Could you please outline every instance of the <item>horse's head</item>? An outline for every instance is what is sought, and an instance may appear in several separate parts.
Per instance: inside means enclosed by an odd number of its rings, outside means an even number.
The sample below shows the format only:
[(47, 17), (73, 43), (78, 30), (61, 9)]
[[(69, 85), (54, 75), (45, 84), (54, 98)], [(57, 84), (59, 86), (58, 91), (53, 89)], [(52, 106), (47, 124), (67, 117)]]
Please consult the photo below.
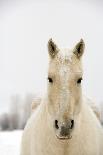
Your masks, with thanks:
[(50, 58), (49, 68), (48, 75), (48, 111), (52, 119), (51, 119), (54, 126), (54, 129), (56, 133), (56, 136), (60, 139), (67, 139), (71, 137), (71, 132), (75, 127), (76, 119), (80, 113), (81, 107), (82, 89), (81, 91), (82, 72), (81, 57), (82, 57), (84, 50), (84, 43), (82, 39), (76, 45), (72, 50), (66, 49), (59, 49), (55, 43), (54, 43), (51, 38), (48, 43), (48, 50)]

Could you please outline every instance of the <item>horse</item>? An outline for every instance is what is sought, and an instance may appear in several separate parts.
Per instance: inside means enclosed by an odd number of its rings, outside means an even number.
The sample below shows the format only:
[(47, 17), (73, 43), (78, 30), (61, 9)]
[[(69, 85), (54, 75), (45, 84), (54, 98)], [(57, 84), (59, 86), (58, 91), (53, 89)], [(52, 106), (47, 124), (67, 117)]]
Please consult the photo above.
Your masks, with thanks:
[(58, 48), (57, 44), (51, 39), (48, 41), (49, 65), (48, 70), (47, 87), (47, 91), (44, 97), (39, 105), (36, 110), (32, 114), (27, 123), (22, 136), (21, 151), (21, 155), (80, 155), (103, 155), (103, 129), (98, 118), (97, 117), (89, 104), (87, 104), (88, 100), (83, 96), (82, 89), (83, 72), (82, 61), (82, 57), (84, 52), (85, 46), (83, 39), (82, 39), (71, 49), (63, 48)]

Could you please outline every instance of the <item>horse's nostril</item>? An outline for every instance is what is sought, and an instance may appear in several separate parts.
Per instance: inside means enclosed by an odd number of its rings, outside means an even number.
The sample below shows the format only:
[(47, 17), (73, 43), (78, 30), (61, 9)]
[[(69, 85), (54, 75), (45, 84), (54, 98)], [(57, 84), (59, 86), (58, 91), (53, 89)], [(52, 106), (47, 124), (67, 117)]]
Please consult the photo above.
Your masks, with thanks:
[(74, 120), (71, 120), (71, 125), (70, 129), (73, 129), (74, 125)]
[(58, 129), (59, 129), (58, 122), (59, 121), (55, 120), (55, 128)]

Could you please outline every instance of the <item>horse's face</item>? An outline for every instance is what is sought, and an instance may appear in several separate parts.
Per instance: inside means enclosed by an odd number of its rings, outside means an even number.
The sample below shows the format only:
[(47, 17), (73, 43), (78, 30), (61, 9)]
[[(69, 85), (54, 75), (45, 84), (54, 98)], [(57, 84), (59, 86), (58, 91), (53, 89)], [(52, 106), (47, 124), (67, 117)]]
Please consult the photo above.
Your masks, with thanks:
[(81, 57), (83, 53), (84, 49), (84, 44), (83, 40), (79, 40), (81, 41), (75, 46), (73, 50), (70, 50), (66, 49), (62, 50), (58, 49), (58, 48), (54, 42), (50, 39), (48, 43), (48, 48), (50, 57), (50, 61), (48, 75), (48, 111), (52, 119), (51, 119), (53, 123), (54, 129), (56, 133), (56, 136), (60, 139), (67, 139), (71, 137), (71, 132), (75, 127), (76, 119), (79, 114), (81, 107), (81, 99), (82, 93), (81, 86), (82, 74)]

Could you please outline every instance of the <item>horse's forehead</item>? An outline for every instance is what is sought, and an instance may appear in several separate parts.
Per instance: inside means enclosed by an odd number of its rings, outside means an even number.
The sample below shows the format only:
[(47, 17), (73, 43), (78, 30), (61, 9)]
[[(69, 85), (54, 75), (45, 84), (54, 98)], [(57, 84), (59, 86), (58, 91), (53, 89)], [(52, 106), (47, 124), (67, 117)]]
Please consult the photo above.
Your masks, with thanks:
[(55, 72), (57, 73), (55, 74), (60, 73), (60, 75), (64, 76), (65, 74), (65, 76), (72, 73), (72, 74), (81, 73), (82, 71), (82, 67), (81, 62), (77, 59), (73, 53), (73, 51), (68, 49), (60, 49), (57, 55), (53, 61), (51, 61), (50, 70), (51, 74), (52, 72), (56, 73)]
[(72, 62), (72, 58), (73, 54), (71, 50), (67, 49), (62, 49), (59, 51), (58, 60), (59, 60), (61, 64), (68, 64)]

